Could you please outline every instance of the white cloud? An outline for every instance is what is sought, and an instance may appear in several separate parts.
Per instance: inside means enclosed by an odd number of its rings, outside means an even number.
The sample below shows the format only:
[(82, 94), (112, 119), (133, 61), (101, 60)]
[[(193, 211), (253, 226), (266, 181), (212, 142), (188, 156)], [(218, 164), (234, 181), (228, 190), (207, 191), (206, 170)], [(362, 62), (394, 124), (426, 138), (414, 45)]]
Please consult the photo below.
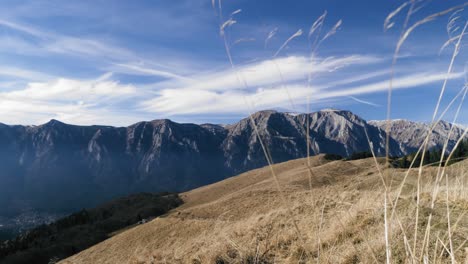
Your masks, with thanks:
[(68, 79), (62, 78), (47, 82), (37, 82), (29, 83), (25, 89), (7, 92), (8, 93), (0, 93), (0, 98), (12, 99), (29, 100), (65, 101), (74, 101), (86, 99), (96, 100), (121, 96), (131, 95), (136, 93), (136, 87), (129, 85), (122, 85), (115, 81), (109, 80), (110, 75), (105, 75), (104, 78), (101, 77), (96, 80), (86, 81)]
[(63, 122), (78, 125), (104, 125), (127, 126), (140, 120), (144, 117), (150, 117), (141, 114), (104, 106), (98, 107), (91, 105), (75, 103), (77, 104), (67, 103), (69, 104), (29, 100), (28, 101), (0, 99), (0, 108), (1, 122), (8, 124), (35, 125), (43, 124), (52, 119), (56, 119)]
[(92, 121), (102, 121), (103, 124), (122, 124), (123, 121), (130, 121), (126, 117), (132, 115), (127, 113), (116, 115), (121, 111), (117, 105), (119, 102), (130, 99), (137, 95), (137, 89), (131, 85), (124, 85), (110, 79), (111, 75), (107, 74), (94, 80), (77, 80), (60, 78), (52, 81), (29, 83), (25, 89), (4, 92), (0, 92), (0, 116), (2, 116), (2, 122), (11, 123), (16, 123), (20, 120), (21, 123), (38, 124), (45, 122), (49, 119), (54, 118), (64, 121), (69, 121), (76, 124), (96, 124)]
[[(288, 107), (288, 102), (283, 88), (274, 88), (272, 89), (259, 89), (251, 93), (245, 90), (231, 90), (219, 92), (217, 91), (186, 89), (172, 89), (164, 90), (157, 98), (143, 102), (142, 105), (148, 111), (170, 115), (210, 113), (248, 113), (260, 109), (264, 109), (274, 107)], [(311, 93), (315, 89), (302, 86), (289, 86), (289, 91), (293, 93), (295, 98)]]

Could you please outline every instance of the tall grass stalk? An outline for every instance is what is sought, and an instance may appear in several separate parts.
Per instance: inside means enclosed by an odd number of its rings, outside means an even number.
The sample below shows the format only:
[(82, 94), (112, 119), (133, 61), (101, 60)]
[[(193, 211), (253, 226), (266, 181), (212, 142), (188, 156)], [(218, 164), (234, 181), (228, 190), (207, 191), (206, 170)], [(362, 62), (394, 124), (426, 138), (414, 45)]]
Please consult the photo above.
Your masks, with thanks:
[[(249, 87), (245, 79), (239, 72), (233, 61), (230, 49), (227, 38), (225, 33), (225, 29), (236, 23), (232, 17), (226, 21), (223, 22), (223, 17), (222, 0), (218, 0), (218, 7), (220, 22), (220, 32), (223, 39), (226, 53), (232, 69), (236, 72), (236, 75), (239, 81), (243, 85), (245, 89), (248, 89)], [(273, 178), (283, 204), (287, 204), (287, 200), (279, 182), (279, 181), (273, 166), (274, 162), (273, 161), (270, 153), (266, 145), (264, 144), (259, 132), (258, 128), (253, 117), (252, 111), (249, 112), (249, 118), (254, 129), (255, 134), (261, 146), (263, 152), (268, 164), (271, 174)], [(301, 232), (297, 224), (297, 221), (289, 206), (287, 208), (289, 215), (291, 215), (293, 224), (297, 233), (299, 239), (300, 239), (304, 245), (305, 241)], [(247, 100), (244, 96), (244, 99), (249, 106)], [(294, 35), (289, 39), (293, 39), (295, 37)]]
[(449, 240), (450, 252), (451, 261), (453, 264), (456, 263), (454, 253), (452, 238), (452, 234), (451, 221), (450, 215), (449, 196), (449, 187), (448, 174), (445, 174), (446, 190), (446, 204), (447, 224), (447, 231)]

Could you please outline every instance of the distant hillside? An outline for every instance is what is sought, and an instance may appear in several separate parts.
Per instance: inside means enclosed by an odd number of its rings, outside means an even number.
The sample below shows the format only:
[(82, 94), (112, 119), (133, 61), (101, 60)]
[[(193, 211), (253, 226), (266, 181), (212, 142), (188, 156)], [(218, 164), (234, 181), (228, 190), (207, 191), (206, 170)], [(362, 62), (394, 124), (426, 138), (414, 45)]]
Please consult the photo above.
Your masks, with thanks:
[(11, 264), (45, 264), (62, 259), (76, 253), (102, 241), (110, 237), (113, 232), (132, 225), (148, 221), (153, 218), (164, 214), (182, 203), (177, 194), (159, 194), (141, 193), (118, 199), (100, 206), (96, 208), (87, 210), (84, 209), (67, 217), (60, 219), (51, 224), (38, 227), (14, 239), (0, 244), (0, 263)]
[[(181, 124), (164, 119), (138, 123), (127, 127), (89, 126), (77, 126), (65, 124), (55, 120), (39, 126), (11, 126), (0, 124), (0, 216), (14, 216), (20, 213), (25, 205), (41, 212), (56, 212), (67, 213), (92, 206), (117, 196), (135, 192), (184, 191), (222, 180), (226, 178), (268, 164), (250, 117), (228, 126)], [(324, 110), (308, 114), (291, 114), (272, 111), (263, 111), (253, 114), (252, 118), (257, 126), (260, 137), (275, 163), (305, 157), (307, 153), (306, 140), (307, 123), (310, 130), (310, 155), (322, 153), (336, 154), (347, 157), (357, 152), (369, 151), (369, 144), (365, 134), (366, 130), (375, 153), (380, 156), (385, 154), (385, 132), (378, 126), (370, 125), (360, 117), (348, 111)], [(414, 149), (413, 145), (396, 136), (390, 139), (390, 155), (400, 156)], [(442, 143), (438, 140), (434, 146), (438, 146)]]

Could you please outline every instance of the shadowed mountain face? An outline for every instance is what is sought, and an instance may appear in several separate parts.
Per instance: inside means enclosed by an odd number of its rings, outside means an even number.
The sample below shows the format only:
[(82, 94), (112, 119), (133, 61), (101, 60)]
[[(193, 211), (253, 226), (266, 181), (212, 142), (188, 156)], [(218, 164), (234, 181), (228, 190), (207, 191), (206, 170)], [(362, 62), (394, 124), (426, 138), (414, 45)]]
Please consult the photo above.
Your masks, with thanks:
[[(356, 152), (369, 151), (369, 144), (366, 138), (366, 130), (376, 155), (385, 155), (385, 132), (377, 126), (372, 126), (362, 119), (348, 111), (325, 110), (315, 113), (294, 115), (272, 111), (261, 111), (235, 124), (224, 127), (216, 125), (179, 124), (168, 120), (159, 120), (138, 123), (128, 127), (88, 126), (73, 126), (54, 120), (40, 126), (14, 126), (0, 125), (0, 215), (14, 214), (25, 204), (38, 210), (62, 211), (66, 212), (92, 206), (118, 195), (143, 191), (181, 191), (221, 180), (227, 177), (268, 164), (251, 120), (255, 122), (263, 144), (275, 163), (303, 157), (307, 154), (306, 142), (307, 124), (310, 130), (310, 154), (327, 153), (348, 156)], [(394, 156), (405, 154), (410, 147), (390, 139), (390, 154)]]

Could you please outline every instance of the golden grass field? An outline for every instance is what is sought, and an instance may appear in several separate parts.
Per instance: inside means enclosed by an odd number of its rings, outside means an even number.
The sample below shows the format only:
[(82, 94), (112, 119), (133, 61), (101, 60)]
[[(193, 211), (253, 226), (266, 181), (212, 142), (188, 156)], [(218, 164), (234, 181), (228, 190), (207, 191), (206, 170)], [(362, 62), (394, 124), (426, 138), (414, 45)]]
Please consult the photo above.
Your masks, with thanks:
[[(468, 161), (457, 163), (447, 168), (449, 196), (444, 180), (431, 210), (431, 199), (437, 167), (424, 167), (421, 180), (417, 239), (414, 238), (418, 169), (411, 169), (403, 186), (394, 215), (391, 217), (392, 205), (407, 170), (386, 167), (384, 158), (377, 161), (383, 174), (378, 173), (375, 159), (348, 161), (326, 161), (322, 155), (310, 158), (310, 168), (306, 158), (273, 165), (278, 178), (281, 194), (268, 167), (247, 172), (220, 182), (181, 194), (185, 204), (169, 213), (150, 222), (125, 231), (60, 263), (80, 263), (382, 263), (386, 261), (386, 249), (385, 234), (388, 234), (391, 263), (445, 263), (451, 261), (451, 251), (457, 263), (468, 263), (468, 218), (465, 214), (468, 210)], [(381, 180), (387, 181), (389, 201), (386, 218), (384, 208), (385, 194)], [(431, 229), (426, 228), (431, 216)], [(450, 214), (450, 229), (447, 221)]]

